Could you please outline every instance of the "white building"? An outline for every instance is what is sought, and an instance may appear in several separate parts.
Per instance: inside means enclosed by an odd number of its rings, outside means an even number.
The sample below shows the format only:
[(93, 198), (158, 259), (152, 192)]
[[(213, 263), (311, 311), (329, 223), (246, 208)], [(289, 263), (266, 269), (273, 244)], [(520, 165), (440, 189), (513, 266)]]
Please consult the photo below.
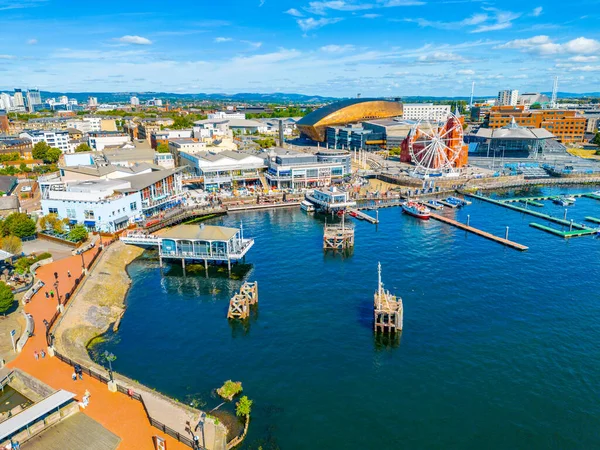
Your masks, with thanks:
[(193, 130), (193, 137), (197, 139), (218, 139), (232, 136), (229, 127), (229, 122), (226, 120), (201, 120), (194, 122)]
[(90, 97), (92, 96), (88, 97), (88, 106), (90, 107), (94, 107), (98, 106), (98, 102), (97, 97)]
[(170, 153), (156, 153), (154, 163), (157, 165), (166, 169), (171, 169), (175, 167), (175, 160), (172, 154)]
[(24, 97), (21, 89), (15, 89), (13, 100), (13, 104), (15, 108), (24, 108)]
[(0, 110), (4, 110), (9, 111), (13, 108), (13, 100), (11, 96), (9, 94), (5, 93), (1, 93), (0, 96)]
[(209, 120), (214, 119), (242, 119), (242, 120), (246, 119), (246, 115), (245, 113), (237, 112), (228, 112), (221, 111), (217, 112), (208, 114), (208, 118)]
[(537, 103), (541, 105), (550, 102), (550, 98), (543, 94), (539, 93), (524, 93), (518, 96), (518, 105), (523, 105), (529, 108), (532, 104)]
[(140, 103), (139, 98), (135, 96), (132, 96), (130, 99), (130, 104), (133, 106), (138, 106)]
[(518, 102), (519, 94), (518, 90), (500, 90), (497, 99), (496, 106), (516, 106)]
[(28, 130), (20, 133), (19, 137), (31, 140), (34, 146), (39, 142), (46, 142), (51, 147), (60, 149), (64, 154), (70, 151), (69, 142), (69, 135), (67, 130)]
[(403, 103), (403, 119), (408, 120), (426, 120), (428, 119), (441, 121), (446, 120), (451, 111), (450, 105), (435, 105), (432, 103)]
[(129, 134), (117, 132), (93, 132), (89, 133), (88, 144), (92, 150), (97, 151), (102, 151), (107, 146), (119, 146), (131, 141), (130, 140)]
[(260, 185), (260, 174), (266, 168), (265, 160), (258, 156), (241, 152), (223, 151), (217, 154), (208, 152), (192, 154), (184, 152), (179, 154), (181, 164), (188, 166), (188, 171), (192, 177), (201, 177), (204, 189), (209, 190), (215, 190), (221, 188), (232, 188), (236, 184), (240, 186), (256, 185)]
[(43, 214), (56, 213), (60, 219), (69, 219), (72, 224), (80, 223), (92, 230), (99, 230), (105, 232), (112, 232), (125, 228), (131, 223), (142, 220), (174, 207), (180, 204), (182, 195), (181, 178), (176, 169), (151, 172), (118, 179), (101, 179), (81, 181), (41, 183), (42, 197), (41, 203)]
[(58, 103), (66, 105), (69, 104), (69, 100), (67, 96), (60, 96), (58, 100)]
[(198, 153), (206, 151), (206, 143), (197, 140), (191, 139), (173, 139), (169, 141), (169, 150), (173, 155), (177, 155), (181, 152), (186, 152), (192, 154)]

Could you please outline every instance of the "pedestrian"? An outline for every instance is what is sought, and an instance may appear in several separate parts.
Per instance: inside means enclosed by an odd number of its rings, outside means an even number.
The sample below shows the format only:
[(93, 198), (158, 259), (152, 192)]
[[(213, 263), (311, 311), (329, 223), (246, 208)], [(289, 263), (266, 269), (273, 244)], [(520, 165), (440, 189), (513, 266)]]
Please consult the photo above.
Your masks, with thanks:
[(49, 293), (47, 290), (45, 293), (46, 298), (50, 298)]
[(34, 357), (37, 361), (39, 359), (39, 355), (38, 355), (37, 351), (34, 351)]
[(45, 358), (46, 354), (44, 350), (42, 349), (40, 352), (42, 358)]
[(50, 291), (50, 297), (53, 298), (54, 298), (54, 292), (52, 291)]
[(72, 380), (75, 381), (77, 380), (77, 374), (74, 372), (73, 371), (71, 378), (72, 376)]
[(71, 278), (71, 273), (68, 269), (68, 272), (67, 270), (68, 278)]

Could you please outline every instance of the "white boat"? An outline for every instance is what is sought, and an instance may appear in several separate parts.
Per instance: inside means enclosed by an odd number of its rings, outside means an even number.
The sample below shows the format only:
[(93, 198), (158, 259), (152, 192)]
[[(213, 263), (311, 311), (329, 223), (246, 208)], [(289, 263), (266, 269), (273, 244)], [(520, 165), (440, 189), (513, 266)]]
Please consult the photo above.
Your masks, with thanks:
[(316, 211), (316, 209), (314, 205), (310, 202), (306, 200), (303, 200), (300, 206), (302, 210), (308, 213), (311, 213)]
[(411, 215), (422, 220), (429, 220), (431, 216), (431, 211), (427, 207), (415, 202), (409, 201), (402, 204), (402, 208), (404, 213)]

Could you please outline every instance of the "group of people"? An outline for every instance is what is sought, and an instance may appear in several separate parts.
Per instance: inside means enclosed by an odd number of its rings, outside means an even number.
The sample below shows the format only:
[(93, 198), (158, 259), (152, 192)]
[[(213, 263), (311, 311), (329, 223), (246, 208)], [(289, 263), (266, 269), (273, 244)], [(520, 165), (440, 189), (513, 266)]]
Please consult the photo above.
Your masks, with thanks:
[(81, 367), (79, 364), (75, 364), (74, 369), (74, 371), (72, 375), (72, 379), (73, 381), (77, 381), (78, 376), (80, 380), (83, 380), (83, 372)]
[(41, 349), (38, 354), (38, 351), (34, 351), (34, 358), (37, 360), (39, 360), (40, 356), (41, 358), (45, 358), (46, 354), (44, 350), (42, 349)]

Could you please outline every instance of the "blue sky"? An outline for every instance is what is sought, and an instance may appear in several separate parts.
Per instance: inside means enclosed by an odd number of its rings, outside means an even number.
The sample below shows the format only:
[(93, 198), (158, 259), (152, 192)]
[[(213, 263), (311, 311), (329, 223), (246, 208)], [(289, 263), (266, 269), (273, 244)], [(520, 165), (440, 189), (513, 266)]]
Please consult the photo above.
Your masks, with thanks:
[(62, 0), (0, 0), (0, 90), (35, 87), (45, 90), (72, 92), (99, 91), (234, 92), (290, 92), (320, 95), (345, 96), (469, 95), (474, 80), (476, 95), (494, 95), (500, 89), (512, 88), (522, 91), (551, 91), (554, 76), (559, 76), (559, 90), (571, 92), (600, 91), (600, 12), (597, 0), (548, 1), (400, 0), (245, 0), (113, 1), (93, 2)]

